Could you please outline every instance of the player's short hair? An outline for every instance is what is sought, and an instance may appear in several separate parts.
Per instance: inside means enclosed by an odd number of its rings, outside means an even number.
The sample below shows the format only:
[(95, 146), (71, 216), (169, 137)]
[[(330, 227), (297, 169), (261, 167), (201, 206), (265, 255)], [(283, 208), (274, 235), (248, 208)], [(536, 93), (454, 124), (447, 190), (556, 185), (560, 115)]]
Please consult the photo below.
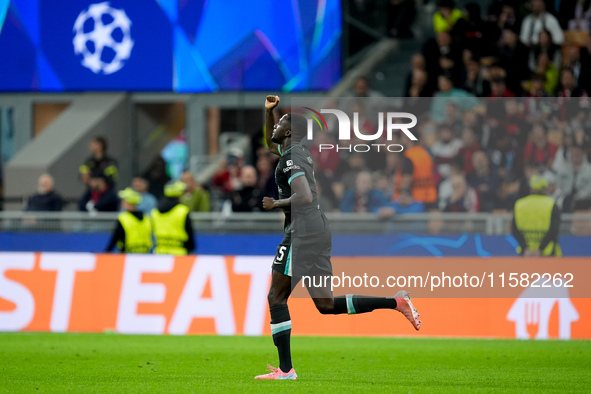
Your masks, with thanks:
[(287, 114), (286, 120), (291, 123), (290, 124), (292, 136), (292, 141), (299, 142), (304, 139), (307, 133), (307, 123), (306, 119), (302, 116), (298, 114), (292, 112)]

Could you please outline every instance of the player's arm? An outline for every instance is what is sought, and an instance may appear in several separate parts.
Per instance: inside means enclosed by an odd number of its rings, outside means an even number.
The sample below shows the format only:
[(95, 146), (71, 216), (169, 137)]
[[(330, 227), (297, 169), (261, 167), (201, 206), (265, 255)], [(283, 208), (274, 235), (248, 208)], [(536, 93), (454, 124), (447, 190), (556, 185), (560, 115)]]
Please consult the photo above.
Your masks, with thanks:
[(271, 152), (279, 156), (281, 155), (278, 148), (278, 144), (271, 140), (274, 127), (276, 121), (274, 113), (274, 109), (278, 104), (281, 99), (277, 96), (268, 95), (266, 99), (265, 106), (265, 120), (266, 124), (265, 129), (265, 137), (268, 148)]
[(263, 208), (267, 210), (290, 207), (293, 203), (295, 205), (308, 204), (313, 201), (313, 196), (307, 180), (302, 171), (294, 175), (301, 174), (303, 175), (294, 177), (290, 184), (291, 186), (292, 193), (289, 198), (276, 200), (270, 197), (263, 197)]

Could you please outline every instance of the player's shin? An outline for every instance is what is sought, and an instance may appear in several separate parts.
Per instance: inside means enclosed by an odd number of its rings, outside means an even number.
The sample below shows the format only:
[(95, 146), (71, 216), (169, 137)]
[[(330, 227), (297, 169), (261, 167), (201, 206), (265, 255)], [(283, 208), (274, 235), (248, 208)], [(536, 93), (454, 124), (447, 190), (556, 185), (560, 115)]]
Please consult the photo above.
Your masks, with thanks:
[(271, 321), (271, 329), (274, 343), (278, 350), (280, 366), (278, 367), (284, 372), (289, 372), (292, 368), (291, 352), (290, 347), (291, 325), (289, 310), (287, 304), (282, 304), (280, 305), (275, 305), (270, 307)]
[(334, 298), (334, 309), (333, 314), (341, 314), (345, 313), (352, 314), (357, 314), (371, 312), (376, 309), (396, 309), (397, 303), (395, 299), (391, 297), (378, 297), (355, 295), (348, 294), (350, 295), (340, 296)]

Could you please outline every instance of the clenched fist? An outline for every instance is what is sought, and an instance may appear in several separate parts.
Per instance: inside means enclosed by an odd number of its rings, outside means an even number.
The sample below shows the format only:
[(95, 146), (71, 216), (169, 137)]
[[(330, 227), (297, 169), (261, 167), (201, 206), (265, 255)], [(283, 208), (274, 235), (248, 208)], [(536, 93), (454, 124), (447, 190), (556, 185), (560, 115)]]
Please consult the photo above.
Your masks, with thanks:
[(279, 96), (276, 96), (270, 95), (266, 97), (265, 108), (267, 110), (272, 110), (279, 104), (280, 100)]
[(266, 210), (270, 210), (275, 208), (274, 204), (275, 202), (275, 200), (273, 198), (269, 197), (263, 197), (263, 208)]

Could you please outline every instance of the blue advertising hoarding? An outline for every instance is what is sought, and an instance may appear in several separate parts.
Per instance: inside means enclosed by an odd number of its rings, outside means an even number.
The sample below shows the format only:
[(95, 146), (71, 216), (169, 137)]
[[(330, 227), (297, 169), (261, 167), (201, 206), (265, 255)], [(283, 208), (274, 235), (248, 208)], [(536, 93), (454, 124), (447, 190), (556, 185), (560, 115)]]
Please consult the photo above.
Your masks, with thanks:
[[(469, 234), (439, 235), (387, 234), (380, 235), (357, 234), (333, 234), (332, 256), (391, 256), (436, 257), (469, 256), (486, 257), (517, 256), (516, 249), (517, 243), (511, 235), (491, 235)], [(76, 234), (0, 232), (0, 251), (86, 252), (102, 252), (109, 242), (110, 234), (100, 233), (80, 233)], [(283, 234), (197, 234), (195, 239), (197, 244), (197, 253), (213, 255), (275, 255), (277, 246), (282, 240)], [(562, 235), (559, 240), (565, 257), (585, 257), (591, 255), (591, 236)]]
[(93, 90), (202, 92), (248, 90), (271, 90), (298, 91), (330, 89), (341, 76), (341, 9), (339, 0), (244, 1), (240, 0), (118, 0), (102, 1), (0, 0), (0, 91), (52, 92)]

